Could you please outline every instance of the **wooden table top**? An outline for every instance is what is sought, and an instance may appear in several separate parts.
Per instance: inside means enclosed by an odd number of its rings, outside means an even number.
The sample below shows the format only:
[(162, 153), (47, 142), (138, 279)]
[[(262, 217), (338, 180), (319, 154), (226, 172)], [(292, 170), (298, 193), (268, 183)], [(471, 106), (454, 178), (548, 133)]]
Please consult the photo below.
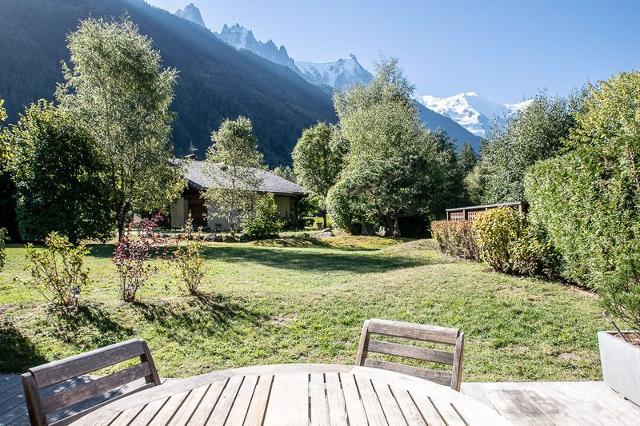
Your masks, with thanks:
[(506, 420), (493, 410), (471, 398), (444, 386), (401, 374), (364, 367), (312, 364), (291, 364), (251, 367), (221, 371), (175, 381), (141, 391), (112, 402), (77, 420), (74, 425), (177, 425), (183, 424), (196, 425), (378, 425), (507, 425)]

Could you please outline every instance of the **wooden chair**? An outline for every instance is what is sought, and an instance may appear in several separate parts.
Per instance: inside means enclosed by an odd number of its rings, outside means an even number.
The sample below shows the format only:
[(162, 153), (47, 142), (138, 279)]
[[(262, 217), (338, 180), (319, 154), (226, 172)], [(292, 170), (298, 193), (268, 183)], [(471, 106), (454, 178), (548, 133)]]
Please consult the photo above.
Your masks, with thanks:
[[(457, 391), (460, 391), (461, 379), (464, 337), (464, 333), (458, 329), (377, 319), (366, 320), (362, 330), (356, 361), (356, 365), (384, 369), (414, 376), (448, 386)], [(368, 358), (368, 352), (384, 354), (443, 364), (452, 365), (452, 372), (427, 369), (386, 361)], [(450, 352), (421, 347), (371, 339), (371, 334), (404, 338), (414, 340), (450, 345), (455, 347), (454, 352)]]
[[(80, 412), (51, 423), (48, 422), (47, 415), (51, 414), (72, 406), (102, 395), (107, 392), (123, 386), (141, 378), (145, 378), (145, 385), (135, 390), (161, 384), (152, 356), (146, 343), (139, 339), (133, 339), (82, 354), (29, 369), (22, 377), (25, 399), (32, 425), (36, 426), (66, 424), (104, 404), (104, 402), (85, 409)], [(50, 394), (46, 396), (41, 392), (46, 388), (106, 367), (112, 366), (134, 358), (139, 358), (141, 363), (120, 370), (91, 381), (68, 387), (57, 393), (44, 392)]]

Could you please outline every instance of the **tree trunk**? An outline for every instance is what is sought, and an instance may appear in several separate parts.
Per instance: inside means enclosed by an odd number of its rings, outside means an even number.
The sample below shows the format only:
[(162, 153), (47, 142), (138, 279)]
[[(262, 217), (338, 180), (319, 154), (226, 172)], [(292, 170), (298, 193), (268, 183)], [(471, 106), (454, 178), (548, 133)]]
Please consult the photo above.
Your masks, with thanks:
[(393, 237), (399, 237), (401, 236), (401, 232), (400, 230), (398, 216), (394, 217), (393, 230), (393, 234), (392, 232)]
[(124, 236), (125, 230), (127, 224), (127, 220), (130, 208), (130, 203), (123, 203), (118, 210), (117, 217), (118, 241), (121, 241)]
[(323, 216), (322, 215), (323, 221), (323, 229), (326, 229), (327, 227), (327, 212), (326, 210), (322, 212)]

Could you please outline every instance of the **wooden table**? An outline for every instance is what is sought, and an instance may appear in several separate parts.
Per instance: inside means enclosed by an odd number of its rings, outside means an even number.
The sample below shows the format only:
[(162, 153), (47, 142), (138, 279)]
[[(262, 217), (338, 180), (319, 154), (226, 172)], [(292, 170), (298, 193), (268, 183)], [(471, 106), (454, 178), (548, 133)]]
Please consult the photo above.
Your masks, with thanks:
[(97, 426), (183, 424), (240, 425), (388, 425), (504, 425), (509, 424), (498, 413), (471, 398), (444, 386), (401, 374), (370, 368), (333, 365), (292, 364), (242, 368), (211, 373), (168, 383), (127, 396), (102, 407), (79, 419), (73, 424)]

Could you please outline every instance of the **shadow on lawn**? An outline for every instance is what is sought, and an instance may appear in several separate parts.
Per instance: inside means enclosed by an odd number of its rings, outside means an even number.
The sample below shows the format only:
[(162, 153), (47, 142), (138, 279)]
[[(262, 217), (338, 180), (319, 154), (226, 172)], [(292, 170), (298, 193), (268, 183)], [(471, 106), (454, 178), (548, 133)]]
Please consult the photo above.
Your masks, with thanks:
[(284, 250), (278, 250), (248, 246), (244, 247), (221, 247), (207, 246), (204, 251), (205, 258), (219, 260), (232, 263), (239, 262), (256, 263), (276, 268), (326, 272), (335, 271), (346, 271), (358, 273), (383, 272), (397, 269), (421, 266), (432, 264), (433, 260), (395, 256), (386, 256), (374, 254), (359, 254), (351, 252), (304, 252)]
[(133, 329), (126, 327), (115, 321), (107, 311), (99, 305), (83, 303), (73, 315), (67, 315), (63, 313), (58, 313), (50, 316), (55, 322), (56, 329), (54, 333), (56, 336), (65, 342), (74, 344), (82, 351), (90, 350), (130, 338), (135, 334)]
[(31, 367), (45, 363), (48, 361), (44, 356), (29, 339), (19, 332), (12, 324), (8, 323), (4, 324), (0, 322), (0, 357), (0, 373), (10, 373), (23, 372)]
[[(274, 247), (297, 248), (308, 248), (329, 249), (343, 251), (358, 251), (362, 252), (379, 251), (382, 247), (368, 247), (356, 242), (350, 243), (342, 241), (336, 242), (329, 238), (328, 239), (309, 237), (302, 237), (294, 236), (292, 237), (286, 237), (253, 241), (252, 245), (256, 247)], [(402, 242), (405, 240), (400, 239), (396, 239), (393, 241)]]
[(225, 296), (200, 293), (198, 295), (180, 299), (176, 301), (140, 301), (133, 304), (134, 308), (142, 314), (146, 321), (154, 323), (163, 329), (161, 333), (177, 341), (188, 341), (190, 333), (213, 335), (221, 331), (227, 330), (233, 321), (240, 321), (256, 326), (268, 319), (268, 315), (250, 310), (244, 305), (236, 302)]
[[(205, 245), (203, 253), (205, 259), (234, 263), (238, 262), (255, 263), (275, 268), (321, 272), (344, 271), (358, 273), (385, 272), (398, 269), (453, 262), (451, 260), (404, 256), (400, 254), (392, 255), (375, 253), (371, 251), (361, 253), (366, 250), (351, 251), (339, 249), (330, 251), (317, 250), (311, 251), (283, 250), (248, 244), (231, 246), (225, 245)], [(112, 256), (114, 246), (106, 244), (96, 244), (91, 247), (90, 256), (104, 258)]]

